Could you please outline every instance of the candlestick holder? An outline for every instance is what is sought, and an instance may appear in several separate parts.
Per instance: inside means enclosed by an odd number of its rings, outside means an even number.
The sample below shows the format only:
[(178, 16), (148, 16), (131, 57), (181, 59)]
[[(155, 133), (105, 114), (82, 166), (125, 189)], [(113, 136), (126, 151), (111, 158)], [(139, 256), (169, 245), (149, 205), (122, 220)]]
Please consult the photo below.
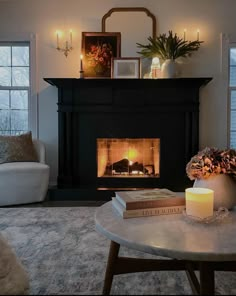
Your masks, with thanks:
[(80, 73), (80, 77), (78, 78), (82, 78), (80, 79), (84, 78), (84, 72), (85, 71), (81, 70), (78, 72)]
[(70, 35), (69, 40), (65, 39), (65, 46), (60, 46), (60, 42), (61, 43), (59, 39), (61, 32), (57, 31), (56, 33), (57, 39), (57, 45), (56, 49), (59, 51), (63, 52), (66, 57), (68, 56), (69, 52), (71, 52), (73, 48), (72, 45), (72, 30), (70, 30)]

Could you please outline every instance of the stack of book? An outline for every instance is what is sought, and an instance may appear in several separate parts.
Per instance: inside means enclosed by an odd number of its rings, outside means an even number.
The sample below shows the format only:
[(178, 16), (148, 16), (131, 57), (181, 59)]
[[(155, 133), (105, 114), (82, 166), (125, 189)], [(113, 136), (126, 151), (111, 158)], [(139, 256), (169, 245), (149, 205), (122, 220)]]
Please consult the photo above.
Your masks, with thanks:
[(115, 192), (115, 197), (112, 198), (112, 206), (123, 218), (127, 218), (159, 215), (176, 214), (182, 213), (185, 208), (185, 198), (184, 193), (181, 195), (177, 194), (177, 193), (164, 188), (165, 189), (153, 189), (129, 191), (119, 191)]

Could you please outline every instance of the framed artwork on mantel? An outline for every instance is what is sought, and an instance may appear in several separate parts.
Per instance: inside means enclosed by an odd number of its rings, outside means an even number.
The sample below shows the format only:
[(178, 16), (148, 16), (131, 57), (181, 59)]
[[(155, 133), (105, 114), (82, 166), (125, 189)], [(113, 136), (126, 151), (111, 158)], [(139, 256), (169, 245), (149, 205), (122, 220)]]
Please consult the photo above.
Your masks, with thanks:
[(111, 78), (111, 68), (112, 58), (116, 57), (120, 57), (121, 41), (121, 32), (82, 32), (82, 43), (83, 65), (84, 77), (97, 78)]
[(111, 77), (114, 78), (126, 78), (124, 79), (133, 78), (140, 78), (141, 68), (140, 58), (132, 57), (127, 57), (123, 58), (112, 58), (112, 73)]

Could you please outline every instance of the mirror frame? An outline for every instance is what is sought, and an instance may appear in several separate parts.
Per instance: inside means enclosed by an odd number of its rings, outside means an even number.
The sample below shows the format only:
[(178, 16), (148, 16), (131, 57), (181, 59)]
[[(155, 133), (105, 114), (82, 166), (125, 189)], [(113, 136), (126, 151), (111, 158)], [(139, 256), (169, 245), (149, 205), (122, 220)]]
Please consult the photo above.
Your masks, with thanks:
[(155, 38), (156, 38), (156, 18), (147, 8), (143, 7), (116, 7), (118, 8), (113, 8), (108, 11), (102, 18), (102, 32), (106, 32), (106, 19), (111, 16), (112, 13), (117, 12), (145, 12), (147, 16), (151, 18), (152, 20), (152, 37)]

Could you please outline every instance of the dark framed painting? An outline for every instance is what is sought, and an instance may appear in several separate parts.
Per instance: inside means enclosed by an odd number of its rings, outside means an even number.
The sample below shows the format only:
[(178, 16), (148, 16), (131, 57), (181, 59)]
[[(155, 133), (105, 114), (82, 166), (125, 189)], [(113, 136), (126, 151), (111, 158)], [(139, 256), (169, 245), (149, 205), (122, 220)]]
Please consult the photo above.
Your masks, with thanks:
[(120, 57), (121, 47), (121, 32), (82, 32), (82, 43), (83, 65), (84, 77), (97, 78), (111, 78), (111, 68), (112, 58), (116, 57)]

